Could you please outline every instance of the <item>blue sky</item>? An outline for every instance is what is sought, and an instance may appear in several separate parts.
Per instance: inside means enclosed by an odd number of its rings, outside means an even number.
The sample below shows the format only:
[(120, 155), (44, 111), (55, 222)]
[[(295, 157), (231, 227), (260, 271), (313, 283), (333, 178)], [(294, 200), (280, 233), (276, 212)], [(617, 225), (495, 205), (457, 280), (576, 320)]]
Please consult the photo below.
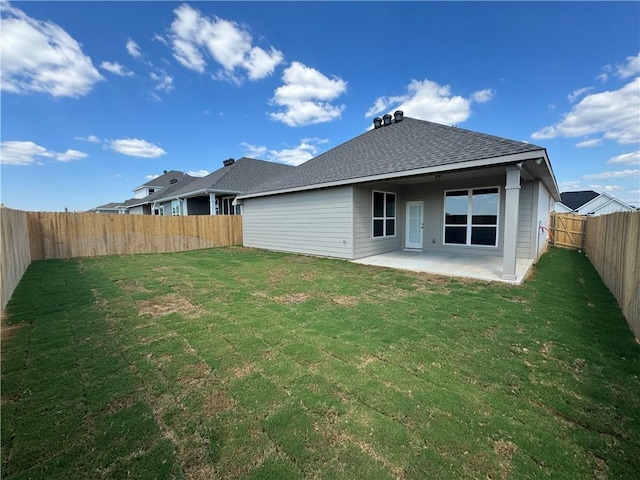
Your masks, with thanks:
[(223, 159), (247, 156), (297, 165), (366, 131), (374, 117), (401, 108), (405, 115), (546, 146), (561, 191), (589, 189), (606, 192), (640, 207), (640, 2), (495, 2), (10, 2), (2, 2), (1, 199), (6, 206), (23, 210), (78, 211), (133, 197), (132, 189), (170, 168), (201, 176), (222, 167)]

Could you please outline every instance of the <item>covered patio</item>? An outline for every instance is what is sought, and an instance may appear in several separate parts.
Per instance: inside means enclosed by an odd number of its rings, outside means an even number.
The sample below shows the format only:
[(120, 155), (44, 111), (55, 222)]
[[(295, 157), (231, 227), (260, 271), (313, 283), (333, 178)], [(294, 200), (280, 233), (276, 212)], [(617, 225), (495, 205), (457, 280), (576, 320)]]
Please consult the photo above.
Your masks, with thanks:
[(352, 261), (355, 263), (449, 276), (469, 278), (485, 281), (497, 281), (517, 285), (522, 283), (532, 268), (534, 260), (530, 259), (516, 258), (516, 265), (515, 280), (503, 279), (503, 257), (494, 256), (483, 256), (459, 254), (424, 252), (405, 250), (399, 250), (362, 258)]

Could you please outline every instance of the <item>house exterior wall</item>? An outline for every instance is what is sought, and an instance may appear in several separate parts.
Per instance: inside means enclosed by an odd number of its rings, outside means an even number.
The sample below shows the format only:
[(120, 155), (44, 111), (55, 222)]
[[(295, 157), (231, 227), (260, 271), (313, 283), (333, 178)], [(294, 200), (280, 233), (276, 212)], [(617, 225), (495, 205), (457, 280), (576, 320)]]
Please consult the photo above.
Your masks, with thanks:
[(351, 259), (353, 255), (353, 194), (351, 186), (347, 186), (244, 199), (243, 203), (243, 246), (298, 253)]
[(535, 201), (537, 200), (537, 188), (534, 190), (534, 182), (526, 182), (521, 180), (520, 198), (519, 203), (518, 228), (516, 247), (516, 258), (534, 258), (535, 244), (533, 240), (535, 233), (535, 224), (537, 220), (537, 205)]
[(128, 213), (134, 215), (149, 215), (151, 214), (150, 205), (141, 205), (139, 206), (133, 207), (129, 209), (128, 208)]
[(210, 215), (210, 201), (208, 196), (206, 197), (195, 197), (187, 198), (188, 215)]
[[(600, 207), (594, 211), (593, 215), (603, 215), (618, 212), (622, 212), (633, 211), (626, 206), (622, 204), (614, 199), (608, 203)], [(594, 209), (591, 209), (592, 212)]]
[[(356, 259), (401, 249), (404, 225), (404, 203), (399, 186), (390, 184), (371, 184), (353, 187), (353, 259)], [(391, 237), (372, 238), (372, 194), (373, 190), (396, 193), (396, 235)]]
[(550, 214), (556, 204), (547, 188), (538, 180), (533, 187), (537, 189), (538, 196), (537, 201), (537, 213), (536, 232), (535, 236), (532, 240), (536, 246), (536, 256), (534, 257), (536, 260), (547, 250), (550, 237)]
[[(495, 176), (469, 180), (455, 180), (439, 183), (429, 183), (412, 185), (404, 187), (402, 191), (402, 197), (400, 218), (401, 222), (401, 242), (399, 248), (404, 248), (405, 242), (405, 206), (407, 201), (424, 201), (423, 251), (437, 253), (466, 254), (494, 256), (501, 256), (503, 247), (504, 215), (504, 188), (505, 180), (504, 176)], [(498, 247), (482, 247), (444, 244), (444, 205), (445, 191), (449, 190), (488, 187), (499, 187)]]

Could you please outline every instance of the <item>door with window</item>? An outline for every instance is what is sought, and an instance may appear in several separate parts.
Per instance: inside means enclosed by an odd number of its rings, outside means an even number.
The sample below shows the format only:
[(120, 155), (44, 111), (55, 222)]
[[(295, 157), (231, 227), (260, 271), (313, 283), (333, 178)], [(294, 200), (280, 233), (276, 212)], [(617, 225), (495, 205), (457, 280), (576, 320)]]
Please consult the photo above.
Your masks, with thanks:
[(406, 225), (405, 248), (412, 249), (423, 249), (423, 201), (412, 201), (406, 203)]

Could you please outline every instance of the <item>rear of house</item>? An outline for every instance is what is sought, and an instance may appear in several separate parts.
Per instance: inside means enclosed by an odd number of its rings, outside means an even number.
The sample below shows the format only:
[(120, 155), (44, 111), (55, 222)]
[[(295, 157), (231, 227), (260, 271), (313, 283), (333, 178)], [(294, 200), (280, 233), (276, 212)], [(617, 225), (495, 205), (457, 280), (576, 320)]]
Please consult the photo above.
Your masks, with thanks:
[(504, 279), (514, 277), (516, 258), (537, 259), (546, 246), (549, 213), (559, 196), (546, 151), (541, 147), (400, 116), (393, 123), (389, 121), (303, 164), (287, 174), (239, 197), (243, 207), (244, 246), (349, 259), (356, 259), (401, 249), (466, 255), (503, 257), (505, 261)]

